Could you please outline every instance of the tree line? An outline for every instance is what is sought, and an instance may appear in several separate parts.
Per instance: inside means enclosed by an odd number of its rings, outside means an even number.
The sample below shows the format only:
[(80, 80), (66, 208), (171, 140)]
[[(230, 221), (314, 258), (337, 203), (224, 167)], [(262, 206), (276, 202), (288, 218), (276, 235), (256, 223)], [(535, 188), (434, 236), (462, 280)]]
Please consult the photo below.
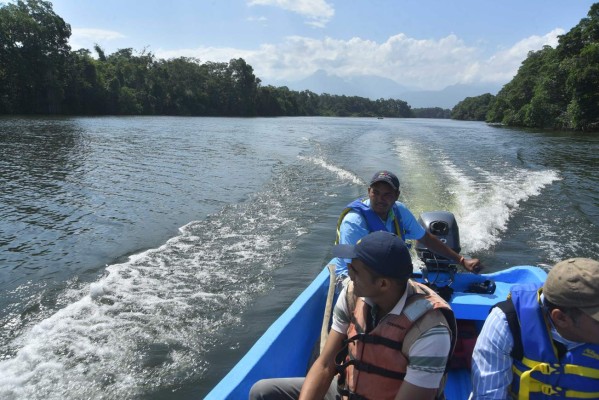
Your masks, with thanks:
[(511, 126), (586, 131), (599, 131), (599, 3), (594, 3), (586, 17), (567, 33), (559, 36), (556, 48), (546, 46), (538, 51), (530, 52), (519, 68), (517, 75), (494, 96), (488, 93), (477, 97), (466, 98), (452, 109), (451, 118), (457, 119), (486, 121), (490, 123), (499, 123)]
[(261, 80), (254, 75), (253, 68), (241, 58), (233, 59), (228, 62), (202, 62), (198, 59), (182, 57), (165, 60), (156, 58), (152, 53), (144, 50), (135, 54), (131, 48), (122, 49), (107, 55), (100, 46), (96, 45), (93, 53), (87, 49), (71, 50), (68, 41), (71, 34), (70, 25), (54, 12), (50, 2), (41, 0), (20, 0), (14, 3), (0, 5), (0, 114), (131, 115), (249, 116), (359, 116), (414, 117), (413, 111), (406, 101), (391, 99), (372, 100), (355, 96), (319, 95), (310, 91), (293, 91), (285, 87), (261, 86)]

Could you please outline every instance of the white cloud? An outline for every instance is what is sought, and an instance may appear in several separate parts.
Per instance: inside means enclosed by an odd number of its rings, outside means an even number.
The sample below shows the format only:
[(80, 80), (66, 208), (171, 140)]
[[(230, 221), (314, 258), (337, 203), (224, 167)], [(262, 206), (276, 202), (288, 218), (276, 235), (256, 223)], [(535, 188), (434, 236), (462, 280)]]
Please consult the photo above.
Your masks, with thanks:
[(253, 6), (259, 5), (264, 6), (273, 6), (299, 14), (308, 18), (307, 24), (317, 27), (324, 27), (329, 20), (334, 16), (334, 8), (324, 0), (248, 0), (248, 5)]
[(403, 34), (394, 35), (383, 43), (357, 38), (342, 40), (330, 38), (316, 39), (297, 36), (289, 37), (279, 44), (265, 44), (254, 50), (206, 47), (168, 51), (159, 50), (154, 53), (160, 58), (169, 58), (181, 56), (196, 57), (203, 61), (218, 61), (227, 62), (233, 58), (244, 58), (254, 69), (255, 75), (265, 81), (297, 80), (307, 77), (318, 70), (344, 77), (363, 75), (374, 75), (390, 78), (403, 85), (430, 90), (436, 90), (460, 83), (487, 83), (504, 84), (513, 78), (529, 51), (538, 50), (545, 45), (557, 46), (557, 36), (564, 31), (558, 28), (544, 36), (534, 36), (521, 40), (509, 49), (500, 50), (490, 57), (483, 55), (484, 49), (466, 44), (454, 34), (436, 40), (411, 38)]
[(510, 48), (498, 52), (483, 62), (472, 64), (470, 69), (470, 73), (464, 76), (465, 81), (473, 80), (485, 82), (507, 82), (513, 78), (521, 64), (526, 58), (529, 52), (539, 50), (548, 45), (555, 48), (558, 43), (558, 36), (565, 33), (564, 29), (558, 28), (543, 36), (531, 36), (520, 41)]
[(198, 58), (202, 62), (228, 62), (232, 59), (237, 58), (242, 58), (255, 68), (249, 61), (251, 58), (253, 60), (258, 52), (251, 50), (243, 50), (231, 48), (199, 47), (197, 48), (169, 50), (160, 49), (151, 52), (159, 59), (168, 59), (182, 57)]
[(72, 49), (76, 50), (82, 48), (92, 49), (97, 42), (101, 47), (105, 42), (118, 41), (127, 37), (119, 32), (99, 29), (87, 28), (73, 28), (69, 43)]
[(123, 38), (125, 38), (125, 35), (115, 31), (104, 30), (100, 29), (86, 28), (72, 28), (72, 36), (79, 38), (82, 38), (90, 40), (113, 40)]

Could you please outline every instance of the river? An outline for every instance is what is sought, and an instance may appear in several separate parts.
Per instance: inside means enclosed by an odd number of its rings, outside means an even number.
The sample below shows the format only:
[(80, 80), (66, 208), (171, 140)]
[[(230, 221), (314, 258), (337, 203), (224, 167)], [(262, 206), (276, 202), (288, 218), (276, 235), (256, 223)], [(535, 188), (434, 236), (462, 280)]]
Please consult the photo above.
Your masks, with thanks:
[(198, 399), (204, 396), (328, 262), (334, 238), (336, 219), (345, 204), (364, 193), (369, 179), (378, 168), (392, 170), (401, 178), (401, 199), (417, 215), (424, 211), (447, 210), (456, 214), (463, 254), (480, 257), (489, 272), (517, 265), (551, 264), (572, 256), (599, 258), (599, 135), (515, 130), (474, 122), (417, 119), (303, 118), (90, 117), (74, 118), (3, 118), (0, 122), (0, 399)]

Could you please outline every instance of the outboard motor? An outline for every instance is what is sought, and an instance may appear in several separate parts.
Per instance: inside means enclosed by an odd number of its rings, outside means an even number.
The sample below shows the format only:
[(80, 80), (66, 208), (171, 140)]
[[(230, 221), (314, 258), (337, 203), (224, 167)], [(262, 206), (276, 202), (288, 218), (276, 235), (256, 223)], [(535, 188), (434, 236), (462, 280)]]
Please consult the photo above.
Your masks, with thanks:
[[(442, 242), (459, 254), (461, 250), (458, 225), (453, 214), (445, 211), (423, 212), (417, 220), (425, 230), (435, 236)], [(422, 242), (416, 241), (415, 249), (419, 259), (426, 265), (422, 270), (423, 280), (427, 283), (431, 283), (438, 284), (444, 282), (448, 287), (452, 282), (457, 269), (455, 260), (450, 260), (434, 253)], [(432, 273), (437, 273), (433, 282), (430, 281), (429, 277)]]
[[(421, 214), (418, 221), (425, 230), (438, 238), (442, 242), (459, 254), (461, 250), (459, 235), (459, 229), (457, 223), (453, 214), (446, 211), (435, 211), (431, 212), (426, 212)], [(455, 261), (440, 256), (433, 253), (420, 241), (416, 241), (415, 248), (418, 256), (428, 269), (446, 269), (451, 265), (455, 265)]]

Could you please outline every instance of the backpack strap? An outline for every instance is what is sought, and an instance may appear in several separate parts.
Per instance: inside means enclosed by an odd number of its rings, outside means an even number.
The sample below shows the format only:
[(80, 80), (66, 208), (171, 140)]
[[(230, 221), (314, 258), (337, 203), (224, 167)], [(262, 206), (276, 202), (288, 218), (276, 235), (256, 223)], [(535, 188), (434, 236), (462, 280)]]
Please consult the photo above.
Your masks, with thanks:
[(511, 331), (514, 343), (512, 350), (510, 354), (513, 359), (519, 360), (523, 360), (523, 347), (521, 334), (520, 325), (516, 311), (511, 297), (508, 297), (508, 299), (504, 301), (498, 303), (493, 307), (497, 307), (504, 312), (507, 320), (510, 331)]

